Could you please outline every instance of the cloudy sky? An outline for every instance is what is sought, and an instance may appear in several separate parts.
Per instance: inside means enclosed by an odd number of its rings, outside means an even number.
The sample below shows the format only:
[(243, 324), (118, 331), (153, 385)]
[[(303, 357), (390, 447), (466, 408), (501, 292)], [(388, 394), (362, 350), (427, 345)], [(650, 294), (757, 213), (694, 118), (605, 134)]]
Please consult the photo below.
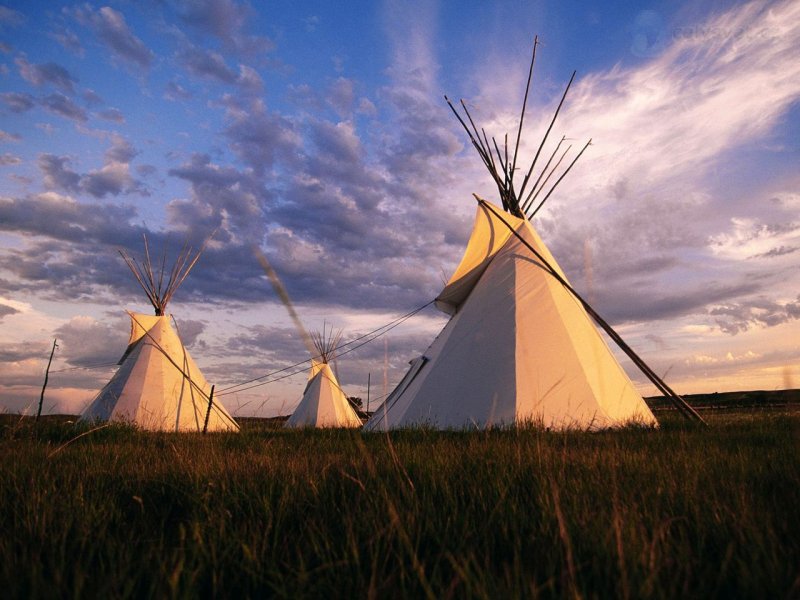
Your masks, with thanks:
[[(190, 350), (229, 408), (238, 415), (287, 414), (299, 400), (305, 381), (305, 365), (268, 375), (308, 359), (303, 344), (253, 254), (256, 245), (268, 256), (309, 330), (333, 325), (352, 341), (431, 301), (458, 263), (476, 211), (471, 192), (496, 200), (496, 191), (442, 97), (465, 98), (475, 118), (496, 138), (515, 131), (534, 34), (541, 38), (520, 161), (530, 160), (573, 68), (578, 73), (551, 138), (592, 144), (534, 222), (571, 280), (642, 356), (681, 393), (800, 387), (800, 2), (708, 2), (581, 3), (577, 2), (346, 2), (239, 2), (234, 0), (69, 2), (27, 0), (0, 5), (0, 410), (18, 412), (36, 405), (52, 340), (58, 341), (44, 411), (78, 413), (109, 378), (127, 340), (127, 310), (152, 310), (116, 251), (121, 247), (140, 256), (145, 232), (152, 247), (173, 257), (186, 240), (196, 245), (216, 229), (212, 243), (169, 307)], [(341, 383), (350, 394), (377, 399), (401, 377), (409, 360), (423, 351), (446, 321), (430, 307), (337, 361)], [(623, 359), (623, 364), (645, 395), (653, 388)]]

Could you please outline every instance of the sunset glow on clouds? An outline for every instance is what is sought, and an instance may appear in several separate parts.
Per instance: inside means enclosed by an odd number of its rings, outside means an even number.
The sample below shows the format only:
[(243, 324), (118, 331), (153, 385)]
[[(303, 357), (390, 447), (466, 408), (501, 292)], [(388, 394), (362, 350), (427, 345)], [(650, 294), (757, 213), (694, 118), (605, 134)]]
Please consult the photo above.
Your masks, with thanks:
[[(110, 366), (124, 350), (128, 327), (123, 309), (150, 310), (116, 249), (141, 254), (141, 236), (174, 255), (187, 237), (195, 245), (216, 229), (214, 240), (171, 304), (184, 340), (209, 380), (223, 388), (307, 359), (303, 344), (251, 252), (255, 243), (268, 255), (309, 329), (333, 324), (350, 340), (432, 300), (462, 255), (474, 211), (473, 191), (492, 201), (497, 193), (441, 97), (466, 98), (474, 117), (496, 138), (515, 131), (534, 33), (541, 37), (520, 162), (530, 161), (573, 68), (579, 72), (544, 152), (547, 156), (563, 134), (578, 148), (591, 138), (592, 145), (533, 222), (572, 281), (672, 386), (682, 393), (800, 386), (800, 148), (800, 4), (793, 2), (723, 4), (702, 10), (694, 6), (587, 7), (501, 2), (455, 10), (450, 3), (367, 3), (336, 7), (206, 0), (201, 2), (5, 3), (0, 14), (0, 407), (18, 412), (37, 400), (52, 339), (60, 339), (45, 409), (77, 413), (111, 375)], [(402, 376), (408, 361), (427, 347), (445, 320), (431, 308), (336, 363), (345, 391), (366, 398), (367, 375), (371, 374), (373, 400)], [(226, 398), (229, 408), (242, 415), (288, 413), (299, 399), (306, 379), (303, 373)], [(642, 377), (622, 362), (644, 393), (653, 393)]]

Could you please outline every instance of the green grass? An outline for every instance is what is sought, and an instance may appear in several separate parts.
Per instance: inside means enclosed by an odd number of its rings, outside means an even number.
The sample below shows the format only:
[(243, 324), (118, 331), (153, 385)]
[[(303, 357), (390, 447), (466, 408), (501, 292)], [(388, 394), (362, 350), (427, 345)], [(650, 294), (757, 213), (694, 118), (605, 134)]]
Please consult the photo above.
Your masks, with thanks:
[(689, 427), (667, 415), (660, 431), (633, 430), (599, 433), (555, 433), (530, 429), (461, 434), (418, 430), (383, 435), (344, 431), (285, 431), (247, 423), (241, 434), (189, 435), (149, 434), (116, 425), (71, 440), (89, 428), (56, 420), (30, 421), (6, 416), (0, 423), (0, 580), (3, 597), (190, 597), (223, 595), (241, 597), (535, 597), (668, 598), (795, 597), (800, 595), (800, 447), (800, 416), (780, 412), (710, 416), (710, 431)]

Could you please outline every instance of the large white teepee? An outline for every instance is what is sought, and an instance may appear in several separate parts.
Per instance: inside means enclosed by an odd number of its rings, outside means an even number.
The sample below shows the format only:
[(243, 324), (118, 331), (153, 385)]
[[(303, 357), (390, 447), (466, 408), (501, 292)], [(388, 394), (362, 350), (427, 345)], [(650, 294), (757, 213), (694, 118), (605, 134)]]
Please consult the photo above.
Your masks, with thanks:
[(440, 428), (481, 428), (530, 422), (552, 428), (603, 428), (632, 422), (655, 425), (655, 418), (609, 349), (579, 301), (561, 284), (511, 230), (530, 243), (561, 276), (565, 277), (530, 223), (483, 202), (478, 208), (473, 231), (461, 263), (437, 299), (437, 307), (453, 316), (424, 355), (413, 362), (410, 371), (366, 425), (371, 430), (424, 425)]
[[(208, 410), (211, 387), (180, 340), (167, 315), (157, 316), (129, 313), (131, 320), (131, 331), (129, 344), (116, 373), (82, 414), (82, 419), (93, 420), (125, 421), (147, 430), (168, 431), (203, 431)], [(213, 398), (207, 426), (207, 431), (238, 431), (239, 427), (218, 400)]]
[(332, 428), (361, 427), (362, 423), (341, 388), (329, 363), (340, 338), (339, 334), (328, 337), (324, 334), (313, 336), (313, 343), (319, 355), (319, 359), (314, 358), (306, 387), (302, 399), (284, 426), (297, 428), (304, 427)]
[(126, 263), (147, 295), (155, 310), (155, 316), (128, 312), (131, 319), (131, 329), (128, 347), (119, 362), (119, 369), (80, 417), (85, 420), (125, 421), (147, 430), (163, 431), (238, 431), (239, 427), (216, 398), (210, 398), (211, 387), (182, 343), (166, 312), (167, 304), (199, 258), (203, 248), (193, 256), (191, 249), (185, 246), (169, 273), (165, 272), (165, 259), (161, 260), (161, 270), (154, 273), (145, 237), (145, 259), (141, 264), (124, 252), (120, 251)]
[(598, 429), (633, 422), (657, 426), (655, 418), (607, 346), (594, 324), (598, 324), (644, 373), (687, 417), (702, 421), (698, 414), (668, 387), (572, 287), (530, 222), (592, 141), (588, 142), (549, 188), (548, 184), (572, 146), (559, 155), (564, 136), (535, 176), (537, 162), (576, 73), (572, 77), (528, 169), (516, 167), (528, 95), (536, 53), (536, 39), (515, 144), (509, 147), (508, 134), (502, 146), (477, 127), (465, 103), (461, 102), (464, 116), (445, 98), (495, 182), (503, 210), (480, 199), (473, 231), (461, 263), (437, 299), (437, 306), (453, 316), (423, 356), (412, 362), (410, 370), (364, 427), (372, 430), (424, 425), (440, 428), (465, 428), (530, 423), (552, 428)]

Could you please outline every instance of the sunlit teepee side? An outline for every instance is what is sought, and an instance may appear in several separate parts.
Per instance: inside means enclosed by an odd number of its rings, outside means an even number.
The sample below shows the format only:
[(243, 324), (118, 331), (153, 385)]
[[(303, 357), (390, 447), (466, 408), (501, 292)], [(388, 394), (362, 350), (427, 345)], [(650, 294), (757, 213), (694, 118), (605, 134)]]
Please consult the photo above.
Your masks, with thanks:
[(601, 327), (662, 392), (669, 396), (682, 412), (693, 419), (703, 420), (644, 363), (571, 285), (530, 222), (592, 141), (588, 141), (565, 168), (559, 167), (572, 146), (561, 152), (564, 136), (541, 168), (538, 162), (574, 77), (573, 73), (528, 169), (517, 169), (517, 159), (538, 41), (535, 41), (516, 139), (512, 148), (507, 134), (501, 144), (477, 127), (465, 103), (461, 101), (463, 115), (445, 98), (496, 184), (502, 209), (480, 198), (472, 233), (460, 265), (437, 298), (437, 306), (452, 317), (425, 353), (411, 363), (411, 369), (365, 426), (369, 431), (414, 426), (445, 428), (475, 428), (532, 423), (553, 429), (597, 429), (633, 423), (658, 425), (653, 415), (596, 328)]
[(317, 332), (311, 336), (313, 344), (317, 353), (317, 357), (312, 358), (312, 366), (302, 399), (286, 423), (286, 427), (335, 427), (361, 427), (362, 423), (340, 386), (330, 364), (335, 357), (335, 351), (341, 339), (341, 332), (329, 332), (324, 329), (321, 333)]
[(205, 246), (195, 253), (186, 245), (170, 270), (166, 271), (166, 253), (162, 258), (157, 269), (153, 268), (146, 236), (144, 261), (140, 262), (122, 250), (121, 255), (148, 297), (155, 311), (155, 316), (130, 312), (131, 330), (127, 348), (119, 362), (119, 369), (80, 417), (85, 420), (124, 421), (147, 430), (162, 431), (238, 431), (239, 427), (224, 407), (216, 398), (211, 398), (211, 387), (184, 346), (166, 311), (169, 302), (198, 260)]

